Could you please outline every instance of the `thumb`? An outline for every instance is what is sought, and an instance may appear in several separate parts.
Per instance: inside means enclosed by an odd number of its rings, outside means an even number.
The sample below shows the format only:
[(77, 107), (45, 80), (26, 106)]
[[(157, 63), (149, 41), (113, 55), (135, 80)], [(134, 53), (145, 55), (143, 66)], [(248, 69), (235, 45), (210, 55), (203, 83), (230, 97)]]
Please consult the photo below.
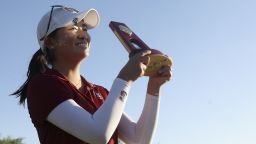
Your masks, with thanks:
[(134, 50), (132, 51), (133, 55), (132, 53), (133, 56), (131, 57), (136, 57), (136, 58), (144, 56), (149, 54), (152, 52), (149, 50), (145, 50), (139, 49), (141, 50), (137, 49), (139, 50)]
[(150, 61), (150, 57), (148, 56), (143, 56), (141, 60), (141, 63), (145, 64), (143, 65), (148, 65)]
[(149, 50), (144, 50), (138, 54), (143, 57), (144, 56), (149, 55), (147, 54), (151, 54), (151, 51)]

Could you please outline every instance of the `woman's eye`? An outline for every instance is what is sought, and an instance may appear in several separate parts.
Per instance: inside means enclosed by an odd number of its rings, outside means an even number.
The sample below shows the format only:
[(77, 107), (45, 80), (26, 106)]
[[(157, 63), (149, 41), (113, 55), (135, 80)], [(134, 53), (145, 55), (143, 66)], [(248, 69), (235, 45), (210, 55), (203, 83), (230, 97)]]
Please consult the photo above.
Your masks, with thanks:
[(73, 26), (71, 29), (75, 31), (79, 30), (78, 29), (78, 27), (77, 26)]
[(85, 26), (79, 26), (81, 27), (77, 26), (73, 26), (69, 29), (73, 31), (78, 31), (80, 29), (84, 31), (87, 31), (87, 27)]
[(83, 31), (87, 31), (87, 28), (84, 24), (82, 27)]

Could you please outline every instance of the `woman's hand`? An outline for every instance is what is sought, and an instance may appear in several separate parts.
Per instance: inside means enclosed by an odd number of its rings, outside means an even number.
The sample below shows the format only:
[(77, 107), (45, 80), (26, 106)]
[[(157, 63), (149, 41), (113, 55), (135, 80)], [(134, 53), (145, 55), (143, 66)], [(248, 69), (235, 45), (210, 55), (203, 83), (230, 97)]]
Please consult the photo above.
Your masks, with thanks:
[(152, 52), (150, 50), (146, 50), (141, 52), (140, 52), (131, 57), (125, 66), (123, 67), (118, 76), (118, 78), (120, 78), (128, 82), (128, 83), (132, 83), (134, 81), (138, 78), (142, 76), (144, 76), (144, 74), (150, 59), (148, 55)]
[(162, 85), (168, 81), (170, 81), (172, 76), (171, 66), (165, 66), (161, 68), (156, 75), (152, 76), (149, 77), (148, 87), (147, 89), (147, 93), (154, 96), (159, 96), (160, 88)]

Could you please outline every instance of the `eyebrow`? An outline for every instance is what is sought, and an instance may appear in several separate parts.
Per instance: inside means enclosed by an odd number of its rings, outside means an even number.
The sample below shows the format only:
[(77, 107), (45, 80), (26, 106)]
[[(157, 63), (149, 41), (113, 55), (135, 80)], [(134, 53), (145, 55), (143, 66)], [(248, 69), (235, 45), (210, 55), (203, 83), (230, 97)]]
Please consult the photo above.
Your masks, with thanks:
[(82, 27), (83, 27), (87, 28), (85, 29), (88, 30), (87, 25), (84, 23), (83, 22)]
[[(83, 21), (81, 25), (81, 26), (87, 30), (88, 30), (87, 26)], [(78, 26), (80, 22), (79, 23), (75, 23), (74, 26)]]

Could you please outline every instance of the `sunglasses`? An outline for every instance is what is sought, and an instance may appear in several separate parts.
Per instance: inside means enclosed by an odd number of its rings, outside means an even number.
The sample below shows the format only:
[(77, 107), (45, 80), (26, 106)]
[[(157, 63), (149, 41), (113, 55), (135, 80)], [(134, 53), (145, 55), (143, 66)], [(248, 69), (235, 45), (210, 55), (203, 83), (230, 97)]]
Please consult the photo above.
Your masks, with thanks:
[(45, 34), (40, 40), (40, 41), (44, 40), (46, 36), (50, 26), (53, 13), (54, 8), (61, 8), (66, 11), (73, 13), (78, 13), (79, 11), (73, 8), (64, 6), (62, 5), (53, 5), (52, 7), (51, 5), (51, 10), (49, 20), (47, 26), (47, 28)]

